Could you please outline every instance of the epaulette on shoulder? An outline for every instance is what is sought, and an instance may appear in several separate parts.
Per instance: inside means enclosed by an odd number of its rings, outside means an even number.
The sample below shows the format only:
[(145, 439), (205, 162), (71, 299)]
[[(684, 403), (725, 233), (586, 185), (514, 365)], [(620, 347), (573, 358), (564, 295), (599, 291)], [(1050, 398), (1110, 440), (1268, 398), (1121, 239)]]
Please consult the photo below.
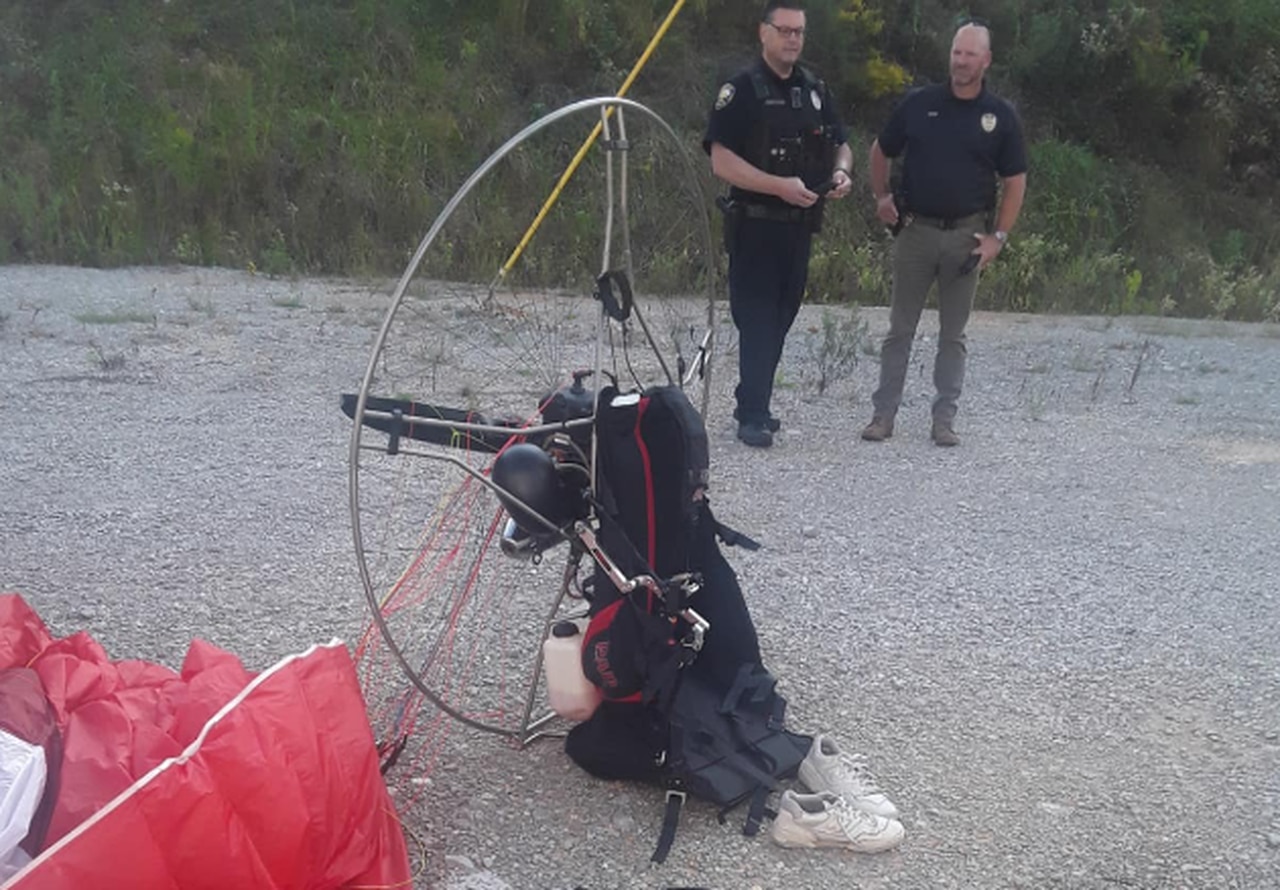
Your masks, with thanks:
[(750, 70), (750, 77), (755, 93), (756, 99), (762, 101), (770, 96), (772, 91), (768, 80), (757, 65)]
[(824, 80), (808, 67), (797, 65), (796, 69), (800, 74), (807, 86), (814, 87), (820, 90), (825, 90), (825, 84)]

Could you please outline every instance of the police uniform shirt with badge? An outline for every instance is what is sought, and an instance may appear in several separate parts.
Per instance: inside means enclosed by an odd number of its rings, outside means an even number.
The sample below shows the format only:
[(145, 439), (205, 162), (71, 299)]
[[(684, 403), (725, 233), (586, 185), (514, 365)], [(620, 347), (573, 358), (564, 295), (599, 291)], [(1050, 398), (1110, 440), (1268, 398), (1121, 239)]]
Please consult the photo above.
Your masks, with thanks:
[[(702, 147), (709, 155), (712, 143), (718, 143), (765, 172), (782, 176), (800, 176), (809, 188), (817, 187), (831, 176), (836, 148), (846, 141), (847, 135), (825, 83), (797, 64), (787, 79), (780, 78), (762, 58), (720, 87), (710, 116)], [(789, 207), (778, 197), (750, 192), (732, 186), (730, 194), (735, 201)]]
[(886, 157), (895, 158), (903, 154), (901, 196), (905, 210), (918, 215), (948, 219), (955, 219), (995, 209), (997, 176), (1005, 178), (1027, 172), (1028, 165), (1020, 121), (1012, 105), (984, 89), (974, 100), (955, 97), (948, 84), (937, 84), (912, 91), (899, 103), (877, 140)]

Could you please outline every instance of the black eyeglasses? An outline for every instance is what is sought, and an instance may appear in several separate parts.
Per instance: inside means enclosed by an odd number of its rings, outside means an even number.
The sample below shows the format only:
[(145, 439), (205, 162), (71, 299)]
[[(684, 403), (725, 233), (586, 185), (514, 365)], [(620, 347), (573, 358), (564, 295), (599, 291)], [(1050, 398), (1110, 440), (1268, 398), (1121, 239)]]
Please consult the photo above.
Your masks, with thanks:
[(765, 20), (764, 24), (768, 25), (778, 32), (781, 37), (786, 38), (804, 38), (806, 31), (806, 27), (801, 27), (795, 28), (775, 25), (772, 21)]
[(957, 17), (955, 23), (955, 29), (971, 25), (990, 29), (990, 23), (984, 18), (975, 16), (964, 15)]

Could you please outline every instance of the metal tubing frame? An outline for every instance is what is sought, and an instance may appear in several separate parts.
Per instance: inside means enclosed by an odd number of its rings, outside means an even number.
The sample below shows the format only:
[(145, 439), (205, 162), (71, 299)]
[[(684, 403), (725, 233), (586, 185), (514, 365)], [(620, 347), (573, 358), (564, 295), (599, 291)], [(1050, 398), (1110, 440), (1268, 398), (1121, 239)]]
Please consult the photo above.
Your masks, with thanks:
[[(475, 729), (513, 738), (523, 747), (538, 738), (557, 734), (541, 730), (556, 716), (551, 714), (530, 720), (540, 682), (542, 653), (540, 645), (536, 654), (520, 726), (504, 729), (479, 722), (458, 711), (424, 683), (409, 663), (388, 627), (364, 557), (364, 544), (359, 519), (359, 454), (373, 446), (362, 444), (363, 420), (379, 357), (410, 283), (427, 252), (455, 210), (488, 172), (527, 139), (557, 122), (582, 112), (598, 109), (606, 116), (611, 109), (630, 109), (652, 121), (670, 138), (685, 166), (692, 193), (702, 199), (701, 184), (691, 159), (669, 124), (649, 108), (632, 100), (618, 96), (583, 99), (550, 113), (520, 131), (500, 147), (473, 172), (445, 206), (423, 238), (397, 284), (363, 377), (353, 416), (353, 428), (348, 450), (349, 470), (349, 504), (354, 545), (361, 582), (376, 626), (404, 674), (427, 699), (449, 716)], [(714, 346), (716, 276), (712, 270), (707, 276), (707, 330), (702, 348), (692, 367), (705, 375), (701, 412), (705, 415), (709, 403), (710, 365), (704, 358)], [(402, 422), (436, 425), (461, 431), (506, 432), (516, 435), (566, 428), (564, 423), (516, 430), (481, 425), (405, 417)], [(572, 555), (543, 627), (543, 639), (557, 616), (579, 564)], [(696, 201), (707, 257), (714, 256), (711, 229), (705, 200)], [(496, 485), (460, 460), (403, 449), (406, 456), (414, 454), (452, 462), (496, 491)], [(601, 341), (606, 320), (602, 306), (597, 327), (596, 377), (601, 371)], [(592, 436), (592, 486), (595, 481), (596, 447)], [(671, 381), (680, 386), (694, 378), (692, 369), (686, 379)], [(612, 198), (612, 174), (610, 170), (609, 194)], [(610, 226), (612, 230), (612, 203), (610, 199)], [(650, 337), (650, 346), (662, 357)], [(594, 423), (594, 415), (582, 421)], [(538, 515), (550, 528), (555, 526)]]

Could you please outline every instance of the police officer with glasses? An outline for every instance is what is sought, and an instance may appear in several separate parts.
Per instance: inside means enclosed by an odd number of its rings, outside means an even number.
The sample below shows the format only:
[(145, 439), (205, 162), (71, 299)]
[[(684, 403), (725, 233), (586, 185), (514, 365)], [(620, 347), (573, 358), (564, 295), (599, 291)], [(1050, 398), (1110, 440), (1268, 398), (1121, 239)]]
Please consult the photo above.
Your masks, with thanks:
[[(902, 99), (869, 151), (870, 180), (878, 218), (898, 232), (893, 249), (893, 282), (889, 331), (882, 344), (879, 386), (872, 395), (874, 417), (861, 433), (864, 440), (881, 441), (890, 437), (902, 397), (912, 344), (928, 291), (935, 281), (938, 286), (939, 334), (933, 375), (936, 397), (932, 405), (931, 439), (941, 447), (960, 443), (953, 424), (963, 383), (967, 350), (965, 332), (981, 271), (1001, 253), (1021, 210), (1026, 188), (1027, 159), (1021, 124), (1012, 105), (987, 90), (983, 80), (992, 60), (989, 28), (973, 18), (958, 27), (951, 45), (949, 82), (916, 89)], [(896, 196), (890, 189), (891, 159), (901, 157), (901, 188)]]
[(824, 82), (799, 65), (807, 25), (803, 4), (794, 0), (771, 0), (765, 5), (758, 29), (762, 57), (721, 86), (711, 111), (703, 145), (710, 156), (713, 174), (730, 185), (728, 198), (718, 202), (724, 211), (731, 313), (739, 334), (739, 382), (735, 391), (738, 438), (751, 447), (770, 447), (781, 422), (769, 411), (774, 381), (786, 337), (798, 313), (806, 286), (812, 236), (820, 227), (825, 199), (845, 197), (851, 188), (852, 155), (832, 97)]

